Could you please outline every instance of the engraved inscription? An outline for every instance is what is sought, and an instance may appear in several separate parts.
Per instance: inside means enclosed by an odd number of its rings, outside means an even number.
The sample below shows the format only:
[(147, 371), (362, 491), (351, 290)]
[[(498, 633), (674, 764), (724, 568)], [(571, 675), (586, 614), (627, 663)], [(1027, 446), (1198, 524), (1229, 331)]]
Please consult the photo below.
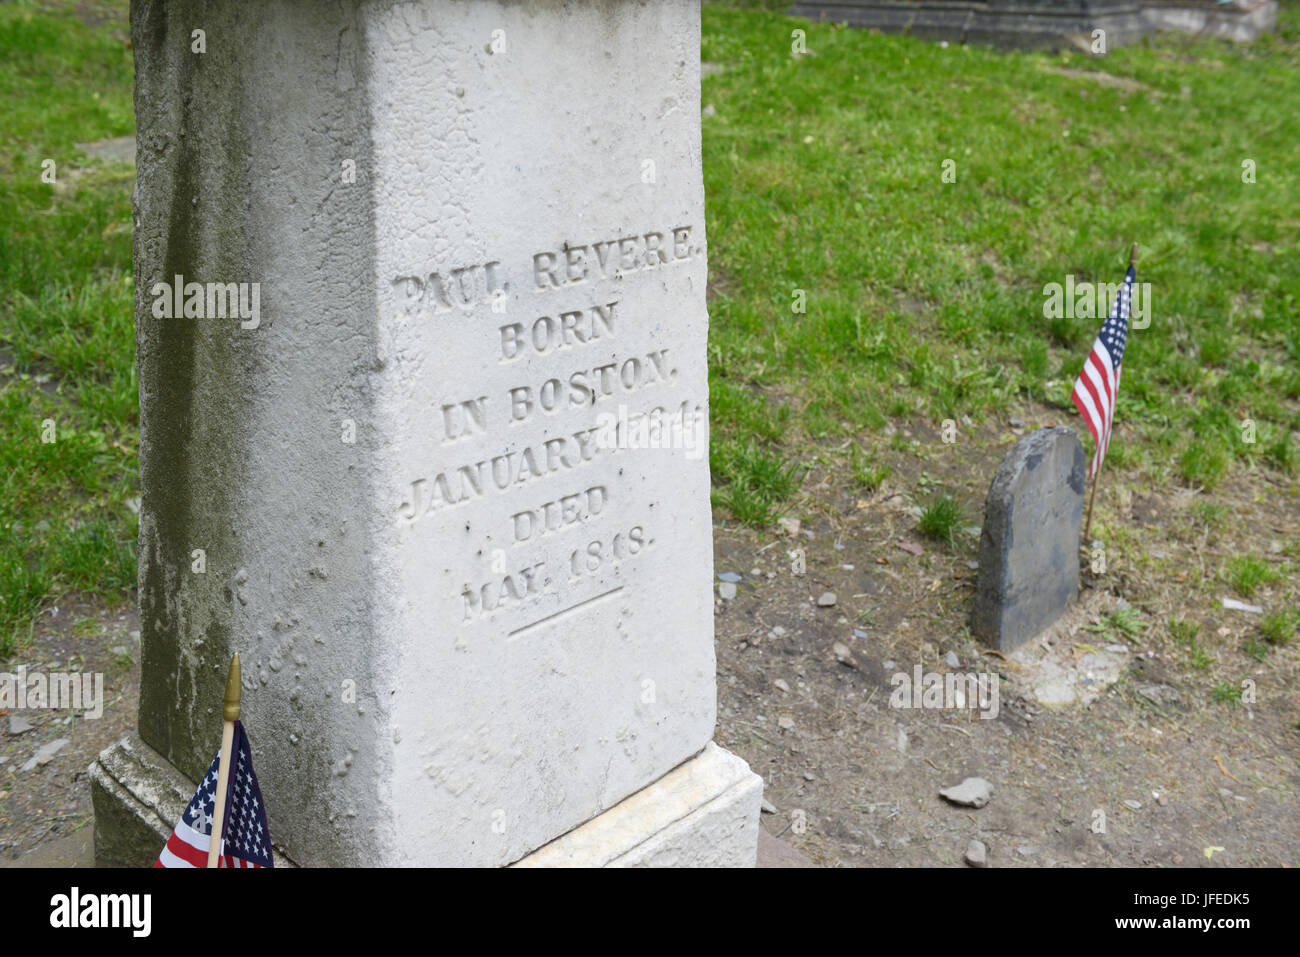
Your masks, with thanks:
[[(618, 287), (586, 293), (587, 301), (528, 307), (531, 317), (505, 320), (500, 316), (513, 289), (509, 265), (498, 260), (414, 270), (391, 281), (397, 307), (406, 316), (431, 321), (486, 320), (482, 327), (457, 327), (456, 336), (479, 335), (497, 367), (518, 367), (522, 374), (514, 382), (475, 394), (439, 397), (429, 421), (451, 461), (440, 460), (423, 475), (412, 478), (396, 515), (404, 526), (541, 484), (542, 493), (493, 509), (487, 532), (492, 545), (478, 552), (499, 557), (467, 572), (450, 599), (458, 602), (460, 620), (466, 626), (508, 611), (525, 622), (507, 633), (510, 640), (593, 606), (627, 587), (613, 582), (654, 543), (634, 501), (623, 501), (622, 469), (596, 469), (583, 483), (577, 474), (596, 461), (668, 445), (630, 441), (632, 423), (658, 423), (667, 409), (651, 401), (629, 416), (625, 400), (642, 392), (673, 388), (679, 376), (670, 347), (635, 348), (640, 327), (631, 277), (672, 268), (702, 255), (689, 224), (611, 237), (539, 251), (519, 266), (539, 304), (550, 294), (561, 301), (573, 287), (620, 280)], [(682, 422), (701, 413), (693, 399), (676, 397)], [(494, 544), (508, 541), (511, 558)], [(617, 417), (602, 410), (617, 405)]]
[(501, 263), (495, 262), (452, 268), (443, 272), (433, 271), (422, 276), (412, 275), (395, 277), (393, 284), (403, 311), (411, 315), (427, 312), (434, 314), (450, 313), (455, 307), (468, 312), (481, 305), (490, 304), (509, 293), (510, 287), (503, 273)]
[(619, 300), (614, 300), (602, 305), (595, 305), (590, 308), (559, 313), (557, 317), (540, 316), (526, 329), (522, 322), (500, 326), (502, 362), (509, 362), (532, 350), (540, 356), (552, 351), (614, 337), (615, 308)]
[(581, 245), (566, 245), (562, 250), (541, 252), (533, 256), (533, 278), (535, 291), (542, 292), (549, 289), (580, 284), (594, 278), (620, 278), (626, 273), (641, 269), (649, 270), (687, 261), (699, 251), (691, 246), (691, 226), (679, 226), (668, 231), (667, 239), (664, 232), (651, 232)]

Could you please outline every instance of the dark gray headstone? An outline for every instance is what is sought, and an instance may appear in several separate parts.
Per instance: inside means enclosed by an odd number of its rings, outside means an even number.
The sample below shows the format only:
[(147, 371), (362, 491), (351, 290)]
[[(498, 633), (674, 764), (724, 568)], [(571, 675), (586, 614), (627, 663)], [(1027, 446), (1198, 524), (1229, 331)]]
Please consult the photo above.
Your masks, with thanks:
[(1057, 619), (1077, 594), (1079, 574), (1078, 552), (1085, 483), (1085, 455), (1076, 434), (1066, 427), (1040, 429), (1017, 442), (998, 468), (988, 493), (980, 547), (980, 565), (972, 631), (987, 643), (1003, 651), (1012, 650), (1042, 632)]

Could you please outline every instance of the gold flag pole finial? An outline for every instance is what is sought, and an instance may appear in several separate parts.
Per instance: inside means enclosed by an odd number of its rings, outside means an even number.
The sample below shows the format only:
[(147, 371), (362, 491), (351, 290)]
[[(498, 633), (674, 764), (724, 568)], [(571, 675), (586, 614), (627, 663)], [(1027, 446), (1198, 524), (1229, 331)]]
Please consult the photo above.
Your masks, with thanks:
[(241, 670), (239, 656), (237, 652), (232, 658), (229, 669), (224, 701), (223, 714), (223, 720), (232, 722), (239, 720), (241, 705)]
[(1135, 267), (1138, 260), (1138, 242), (1133, 242), (1131, 246), (1129, 257), (1129, 265)]

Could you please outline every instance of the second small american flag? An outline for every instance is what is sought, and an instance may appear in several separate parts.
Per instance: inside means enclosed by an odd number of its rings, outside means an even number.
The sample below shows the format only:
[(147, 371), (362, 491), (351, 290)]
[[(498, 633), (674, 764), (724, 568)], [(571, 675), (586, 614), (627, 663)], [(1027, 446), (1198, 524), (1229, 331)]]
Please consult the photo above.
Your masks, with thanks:
[(1136, 274), (1135, 265), (1130, 265), (1122, 286), (1073, 388), (1072, 399), (1094, 439), (1095, 448), (1089, 469), (1089, 479), (1095, 477), (1102, 464), (1110, 442), (1131, 310), (1133, 288)]

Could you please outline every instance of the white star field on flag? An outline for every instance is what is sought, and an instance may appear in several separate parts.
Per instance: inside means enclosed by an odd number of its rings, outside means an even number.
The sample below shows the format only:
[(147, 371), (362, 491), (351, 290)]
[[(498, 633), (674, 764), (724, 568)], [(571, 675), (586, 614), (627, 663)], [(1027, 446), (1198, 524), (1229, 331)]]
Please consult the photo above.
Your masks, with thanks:
[[(222, 853), (218, 859), (218, 866), (229, 868), (271, 868), (273, 863), (264, 805), (252, 763), (251, 750), (241, 722), (235, 722), (233, 756), (228, 789)], [(154, 866), (168, 868), (202, 868), (206, 866), (215, 812), (215, 795), (220, 757), (218, 752)]]

